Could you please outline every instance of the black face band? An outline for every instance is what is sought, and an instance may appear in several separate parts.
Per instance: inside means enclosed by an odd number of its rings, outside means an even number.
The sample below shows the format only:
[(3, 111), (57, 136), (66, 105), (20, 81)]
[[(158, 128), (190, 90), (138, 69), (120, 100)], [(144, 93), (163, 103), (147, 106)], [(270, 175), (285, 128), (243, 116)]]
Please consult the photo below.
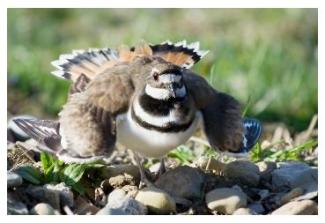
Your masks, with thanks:
[(177, 69), (173, 68), (175, 69), (170, 69), (164, 70), (164, 71), (160, 73), (160, 75), (167, 74), (169, 74), (182, 75), (182, 74), (181, 70)]
[(182, 124), (178, 124), (174, 122), (167, 123), (165, 126), (156, 126), (148, 123), (144, 121), (139, 117), (136, 115), (132, 105), (131, 110), (131, 117), (141, 126), (147, 129), (153, 130), (166, 133), (173, 132), (180, 132), (185, 131), (190, 127), (194, 120), (194, 114), (192, 118), (186, 123)]

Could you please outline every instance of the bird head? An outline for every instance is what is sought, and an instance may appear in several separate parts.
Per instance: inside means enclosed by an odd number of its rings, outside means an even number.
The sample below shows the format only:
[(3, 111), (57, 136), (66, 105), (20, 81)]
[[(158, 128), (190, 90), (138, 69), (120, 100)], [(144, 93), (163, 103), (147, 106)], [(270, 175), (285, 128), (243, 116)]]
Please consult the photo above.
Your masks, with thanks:
[(167, 100), (172, 98), (176, 98), (180, 99), (185, 97), (187, 93), (186, 90), (183, 79), (183, 68), (168, 62), (163, 61), (159, 58), (160, 59), (153, 59), (151, 68), (148, 72), (148, 76), (146, 77), (145, 90), (144, 88), (146, 94), (156, 99), (163, 100)]

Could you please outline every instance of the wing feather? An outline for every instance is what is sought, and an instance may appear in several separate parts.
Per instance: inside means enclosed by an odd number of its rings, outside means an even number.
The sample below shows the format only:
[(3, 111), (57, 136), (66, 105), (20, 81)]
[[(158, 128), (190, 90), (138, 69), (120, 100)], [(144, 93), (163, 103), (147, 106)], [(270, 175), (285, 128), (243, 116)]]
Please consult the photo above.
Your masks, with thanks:
[(219, 92), (212, 88), (205, 79), (189, 71), (184, 74), (184, 80), (187, 88), (190, 94), (194, 99), (197, 109), (202, 112), (204, 124), (204, 130), (211, 146), (220, 150), (221, 151), (231, 151), (229, 152), (240, 150), (242, 144), (244, 131), (242, 121), (240, 104), (231, 96), (221, 92)]

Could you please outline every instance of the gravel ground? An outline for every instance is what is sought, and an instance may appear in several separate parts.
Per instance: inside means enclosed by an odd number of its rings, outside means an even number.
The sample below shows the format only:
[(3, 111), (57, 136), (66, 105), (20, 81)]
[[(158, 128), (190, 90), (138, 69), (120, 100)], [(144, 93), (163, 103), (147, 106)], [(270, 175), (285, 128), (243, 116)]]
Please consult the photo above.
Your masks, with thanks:
[[(223, 157), (217, 157), (202, 155), (204, 148), (199, 138), (189, 142), (188, 145), (196, 156), (188, 162), (182, 162), (178, 159), (170, 157), (166, 159), (167, 171), (159, 176), (155, 175), (160, 165), (157, 160), (143, 160), (147, 167), (147, 174), (154, 184), (139, 188), (140, 175), (131, 152), (119, 146), (112, 156), (105, 160), (105, 164), (99, 168), (87, 169), (80, 182), (87, 189), (82, 196), (72, 188), (64, 183), (47, 183), (33, 182), (18, 170), (30, 166), (41, 169), (40, 154), (34, 151), (37, 143), (31, 139), (24, 142), (16, 141), (17, 136), (8, 128), (9, 136), (8, 140), (7, 171), (7, 214), (27, 214), (50, 215), (78, 214), (123, 215), (134, 214), (138, 215), (151, 214), (177, 214), (186, 215), (190, 214), (241, 215), (255, 215), (308, 214), (313, 215), (318, 214), (318, 182), (317, 149), (300, 154), (306, 162), (296, 161), (265, 161), (253, 162), (246, 159), (238, 159)], [(265, 127), (262, 145), (263, 150), (271, 146), (278, 150), (302, 143), (311, 138), (317, 138), (317, 131), (315, 125), (304, 132), (296, 134), (292, 138), (286, 126), (276, 124)], [(283, 143), (274, 143), (283, 140)]]

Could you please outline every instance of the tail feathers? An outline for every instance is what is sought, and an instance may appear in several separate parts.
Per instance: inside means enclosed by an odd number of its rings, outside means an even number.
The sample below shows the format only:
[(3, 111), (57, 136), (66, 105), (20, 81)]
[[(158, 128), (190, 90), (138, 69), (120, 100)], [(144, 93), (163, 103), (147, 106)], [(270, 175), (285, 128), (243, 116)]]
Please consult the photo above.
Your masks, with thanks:
[(245, 153), (249, 152), (252, 149), (259, 139), (261, 135), (262, 131), (262, 127), (261, 123), (257, 120), (252, 118), (244, 118), (243, 122), (244, 128), (244, 134), (242, 146), (240, 150), (237, 152), (241, 153)]
[(150, 45), (151, 48), (153, 52), (153, 55), (157, 55), (160, 56), (167, 61), (175, 64), (185, 68), (189, 68), (191, 67), (205, 56), (208, 52), (209, 51), (203, 51), (199, 49), (200, 45), (199, 42), (194, 42), (190, 44), (187, 44), (186, 40), (185, 40), (175, 43), (175, 44), (169, 41), (166, 41), (160, 44), (154, 45)]
[(137, 46), (131, 48), (124, 46), (116, 50), (108, 48), (83, 50), (75, 50), (71, 52), (73, 53), (60, 55), (59, 59), (52, 62), (52, 64), (57, 70), (53, 71), (52, 74), (61, 78), (71, 80), (75, 83), (82, 74), (89, 80), (93, 79), (96, 75), (120, 62), (129, 62), (139, 56), (159, 56), (167, 61), (185, 68), (190, 68), (207, 54), (209, 51), (203, 51), (199, 49), (199, 42), (190, 43), (188, 45), (184, 39), (183, 41), (175, 43), (168, 41), (158, 44), (147, 44), (143, 42)]
[(29, 136), (37, 141), (43, 145), (47, 147), (41, 147), (42, 150), (46, 150), (48, 152), (55, 153), (61, 150), (62, 149), (61, 144), (61, 137), (59, 134), (59, 123), (55, 121), (48, 120), (26, 119), (14, 119), (15, 124), (20, 128)]
[(88, 51), (82, 50), (75, 50), (70, 54), (66, 54), (60, 55), (59, 59), (52, 62), (52, 65), (58, 69), (54, 71), (53, 70), (52, 74), (61, 78), (72, 80), (74, 83), (81, 74), (87, 76), (87, 78), (91, 79), (99, 73), (103, 66), (114, 65), (118, 57), (118, 51), (107, 48), (102, 49), (89, 49)]

